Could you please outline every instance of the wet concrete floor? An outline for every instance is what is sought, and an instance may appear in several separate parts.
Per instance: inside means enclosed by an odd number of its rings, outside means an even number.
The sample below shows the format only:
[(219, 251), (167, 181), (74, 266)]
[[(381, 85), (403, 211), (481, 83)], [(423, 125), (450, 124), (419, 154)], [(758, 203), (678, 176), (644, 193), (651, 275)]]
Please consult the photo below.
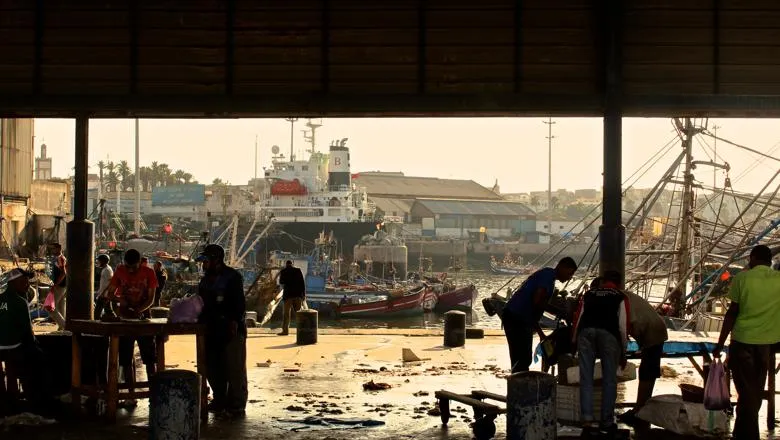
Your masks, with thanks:
[[(452, 417), (447, 428), (443, 428), (440, 419), (436, 414), (434, 392), (441, 389), (465, 393), (476, 388), (505, 395), (508, 358), (504, 337), (492, 332), (483, 339), (468, 340), (465, 347), (451, 349), (443, 347), (441, 334), (422, 331), (399, 331), (368, 332), (330, 331), (320, 335), (319, 343), (311, 346), (296, 346), (294, 335), (282, 337), (265, 332), (249, 334), (248, 348), (249, 401), (245, 420), (227, 420), (211, 417), (201, 434), (201, 439), (286, 439), (318, 440), (363, 439), (471, 439), (471, 409), (452, 403)], [(111, 425), (89, 418), (76, 421), (66, 420), (50, 426), (0, 428), (0, 437), (12, 439), (23, 438), (77, 440), (112, 438), (119, 440), (147, 438), (148, 405), (141, 400), (132, 413), (121, 409), (117, 425)], [(656, 394), (679, 394), (679, 383), (701, 383), (699, 376), (685, 358), (666, 361), (668, 375), (657, 384)], [(166, 359), (169, 368), (195, 369), (194, 337), (172, 337), (166, 347)], [(303, 424), (304, 419), (311, 416), (362, 419), (385, 423), (381, 426), (353, 429), (338, 427), (331, 429)], [(401, 363), (401, 348), (409, 348), (425, 361), (417, 363)], [(634, 401), (636, 381), (621, 385), (620, 399)], [(363, 391), (363, 384), (371, 381), (390, 384), (391, 388), (380, 391)], [(504, 418), (497, 418), (497, 438), (506, 438)], [(646, 438), (675, 438), (655, 430)], [(765, 408), (762, 412), (762, 428), (765, 424)]]

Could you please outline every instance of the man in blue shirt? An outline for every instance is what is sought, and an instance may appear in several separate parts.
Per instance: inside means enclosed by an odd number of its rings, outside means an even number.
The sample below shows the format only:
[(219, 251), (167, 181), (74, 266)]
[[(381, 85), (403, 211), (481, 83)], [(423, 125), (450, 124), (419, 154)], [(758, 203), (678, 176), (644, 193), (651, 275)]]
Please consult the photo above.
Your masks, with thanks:
[(512, 373), (528, 371), (532, 361), (532, 347), (534, 330), (541, 339), (545, 336), (539, 324), (546, 305), (554, 293), (555, 281), (566, 282), (570, 280), (577, 269), (576, 262), (570, 257), (565, 257), (559, 261), (555, 268), (546, 267), (535, 272), (517, 289), (507, 303), (501, 316), (503, 327), (508, 343), (512, 368)]

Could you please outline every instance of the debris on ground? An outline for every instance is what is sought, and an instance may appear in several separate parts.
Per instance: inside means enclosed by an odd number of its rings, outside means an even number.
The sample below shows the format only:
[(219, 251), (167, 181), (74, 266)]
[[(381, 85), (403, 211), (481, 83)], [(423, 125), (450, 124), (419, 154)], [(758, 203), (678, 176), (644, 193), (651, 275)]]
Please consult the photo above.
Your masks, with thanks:
[(680, 375), (679, 374), (676, 370), (668, 366), (662, 364), (661, 369), (661, 376), (664, 378), (676, 378)]
[(363, 387), (364, 391), (373, 391), (386, 390), (391, 388), (393, 387), (389, 384), (385, 383), (376, 383), (372, 380), (368, 382), (363, 384)]
[(430, 396), (429, 395), (431, 394), (429, 392), (425, 391), (419, 391), (412, 394), (416, 397)]
[(285, 368), (283, 371), (283, 372), (288, 373), (293, 373), (301, 371), (297, 368)]
[(375, 369), (365, 368), (360, 368), (352, 370), (354, 373), (367, 374), (375, 374), (379, 373), (379, 370)]
[(300, 406), (292, 405), (289, 406), (285, 408), (285, 409), (289, 411), (300, 412), (305, 411), (305, 408)]
[(438, 404), (432, 408), (427, 411), (427, 414), (430, 416), (437, 416), (435, 417), (441, 416), (441, 411), (438, 405)]
[(2, 418), (0, 418), (0, 426), (8, 427), (13, 426), (35, 426), (56, 424), (56, 420), (51, 419), (47, 419), (38, 415), (26, 412)]

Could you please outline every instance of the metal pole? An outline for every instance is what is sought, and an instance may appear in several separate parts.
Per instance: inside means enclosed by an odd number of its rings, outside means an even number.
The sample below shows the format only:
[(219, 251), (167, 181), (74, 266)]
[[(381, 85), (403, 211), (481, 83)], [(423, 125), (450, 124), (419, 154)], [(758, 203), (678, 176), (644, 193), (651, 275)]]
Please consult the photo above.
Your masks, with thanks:
[(555, 136), (552, 136), (552, 125), (555, 124), (550, 117), (548, 120), (543, 122), (548, 125), (548, 136), (546, 137), (548, 141), (548, 193), (547, 191), (548, 201), (547, 219), (548, 229), (548, 233), (552, 235), (552, 193), (551, 191), (552, 187), (551, 183), (552, 163), (552, 140)]
[(602, 3), (601, 16), (603, 23), (604, 74), (604, 90), (605, 106), (603, 123), (604, 127), (603, 176), (603, 195), (602, 224), (599, 230), (599, 268), (602, 275), (609, 270), (617, 271), (625, 277), (625, 229), (622, 223), (622, 64), (622, 34), (623, 6), (621, 0), (610, 0)]
[[(717, 143), (718, 139), (717, 134), (718, 129), (722, 127), (715, 125), (713, 127), (714, 136), (713, 140), (714, 144), (713, 146), (714, 150), (714, 157), (713, 162), (718, 163), (717, 148)], [(717, 185), (717, 168), (713, 166), (713, 192), (718, 192), (716, 191)]]
[(254, 165), (254, 177), (255, 181), (257, 180), (258, 162), (258, 137), (256, 134), (255, 143), (255, 147), (254, 154), (255, 152)]
[(135, 117), (135, 180), (134, 184), (135, 198), (135, 207), (134, 232), (136, 236), (140, 236), (141, 219), (140, 200), (140, 178), (139, 173), (140, 151), (139, 119)]
[(299, 119), (297, 118), (292, 117), (284, 119), (289, 122), (291, 126), (290, 131), (290, 161), (294, 161), (295, 157), (294, 150), (294, 128), (295, 122)]
[(75, 141), (76, 153), (75, 157), (74, 178), (74, 201), (73, 212), (74, 220), (85, 220), (88, 215), (87, 199), (88, 191), (88, 140), (89, 118), (83, 116), (76, 118)]
[(92, 319), (94, 310), (94, 224), (87, 219), (88, 171), (88, 137), (89, 119), (85, 114), (76, 118), (75, 145), (74, 196), (74, 205), (73, 210), (74, 220), (68, 223), (66, 229), (66, 248), (68, 259), (68, 271), (66, 291), (66, 319)]

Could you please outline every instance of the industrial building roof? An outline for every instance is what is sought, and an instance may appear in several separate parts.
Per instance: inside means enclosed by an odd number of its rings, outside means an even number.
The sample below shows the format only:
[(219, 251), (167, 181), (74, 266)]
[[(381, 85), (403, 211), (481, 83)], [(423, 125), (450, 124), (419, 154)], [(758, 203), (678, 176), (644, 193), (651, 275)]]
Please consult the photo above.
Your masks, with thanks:
[(409, 212), (414, 202), (414, 199), (402, 199), (378, 197), (370, 197), (369, 200), (373, 202), (377, 208), (387, 214), (394, 215), (402, 215)]
[(442, 179), (427, 177), (417, 177), (383, 174), (358, 174), (354, 176), (355, 183), (360, 186), (365, 187), (367, 193), (373, 201), (378, 197), (403, 198), (407, 199), (426, 198), (461, 199), (502, 200), (499, 195), (471, 180)]
[(515, 202), (474, 200), (452, 200), (430, 199), (419, 199), (415, 202), (434, 214), (447, 215), (478, 215), (501, 216), (510, 216), (514, 217), (523, 216), (536, 217), (535, 212), (524, 204)]

